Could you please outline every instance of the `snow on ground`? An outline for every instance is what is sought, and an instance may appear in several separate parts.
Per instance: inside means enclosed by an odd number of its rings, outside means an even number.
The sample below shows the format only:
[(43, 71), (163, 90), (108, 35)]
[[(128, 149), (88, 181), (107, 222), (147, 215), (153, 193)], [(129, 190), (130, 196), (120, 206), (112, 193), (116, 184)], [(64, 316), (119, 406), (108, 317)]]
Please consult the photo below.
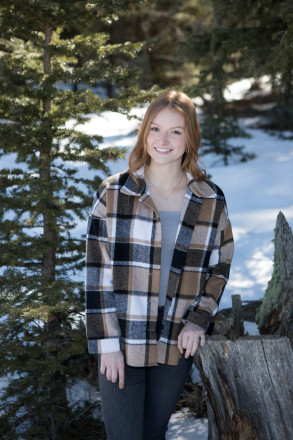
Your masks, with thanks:
[(251, 88), (255, 83), (255, 78), (246, 78), (239, 81), (233, 83), (227, 86), (224, 91), (224, 98), (228, 101), (240, 100), (244, 97), (251, 96), (249, 97), (271, 93), (271, 80), (269, 76), (263, 76), (258, 83), (258, 89), (251, 90)]
[(170, 420), (168, 429), (166, 437), (166, 440), (208, 440), (208, 419), (197, 419), (188, 411), (181, 411), (173, 414)]

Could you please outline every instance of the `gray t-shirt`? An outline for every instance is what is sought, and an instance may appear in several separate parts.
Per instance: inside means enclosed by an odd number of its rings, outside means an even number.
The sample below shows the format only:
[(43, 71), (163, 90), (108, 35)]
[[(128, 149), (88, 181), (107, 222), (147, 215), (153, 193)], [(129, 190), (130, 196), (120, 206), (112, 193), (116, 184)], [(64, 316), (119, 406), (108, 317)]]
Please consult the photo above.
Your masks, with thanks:
[(162, 229), (162, 237), (161, 260), (160, 287), (159, 298), (159, 307), (164, 306), (166, 299), (169, 275), (172, 261), (176, 236), (177, 231), (180, 218), (180, 211), (159, 211), (161, 221)]

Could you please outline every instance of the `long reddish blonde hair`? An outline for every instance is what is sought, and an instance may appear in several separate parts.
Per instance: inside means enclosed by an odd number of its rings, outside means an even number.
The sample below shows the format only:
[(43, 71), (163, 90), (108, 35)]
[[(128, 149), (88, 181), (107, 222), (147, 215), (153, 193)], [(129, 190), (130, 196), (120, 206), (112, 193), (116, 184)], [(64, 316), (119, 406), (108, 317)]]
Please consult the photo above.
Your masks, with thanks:
[(204, 180), (206, 175), (205, 171), (200, 169), (197, 162), (201, 139), (199, 124), (194, 104), (190, 98), (185, 93), (174, 91), (168, 91), (159, 95), (149, 106), (146, 112), (139, 130), (136, 143), (129, 157), (129, 170), (132, 177), (136, 181), (138, 181), (134, 173), (139, 168), (143, 165), (149, 166), (151, 159), (147, 151), (147, 137), (150, 129), (150, 125), (158, 113), (165, 108), (168, 107), (184, 115), (185, 125), (186, 151), (183, 156), (181, 166), (183, 171), (189, 171), (194, 178), (198, 181)]

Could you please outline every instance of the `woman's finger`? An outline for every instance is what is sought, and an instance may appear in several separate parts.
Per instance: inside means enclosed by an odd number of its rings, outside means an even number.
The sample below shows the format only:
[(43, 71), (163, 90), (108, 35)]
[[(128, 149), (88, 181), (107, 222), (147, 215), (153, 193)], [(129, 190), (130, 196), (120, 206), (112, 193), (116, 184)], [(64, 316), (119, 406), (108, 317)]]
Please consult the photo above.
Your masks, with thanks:
[(183, 354), (182, 339), (183, 332), (181, 331), (178, 337), (178, 344), (177, 344), (180, 354)]
[(108, 381), (111, 381), (112, 379), (112, 370), (108, 367), (107, 366), (106, 373), (106, 377)]
[(124, 365), (123, 363), (122, 367), (120, 367), (118, 371), (119, 377), (119, 388), (122, 389), (124, 388)]
[(206, 337), (204, 332), (203, 331), (200, 337), (200, 345), (201, 347), (204, 346), (206, 339)]
[(198, 347), (199, 340), (198, 338), (194, 338), (194, 339), (191, 351), (191, 356), (194, 356)]
[(189, 338), (189, 334), (188, 333), (183, 331), (182, 340), (182, 348), (185, 350), (187, 347)]
[(112, 370), (111, 379), (112, 383), (116, 383), (117, 382), (118, 372), (116, 368), (113, 368)]
[(196, 342), (197, 337), (195, 336), (189, 335), (189, 336), (186, 348), (185, 355), (186, 360), (192, 353), (194, 342), (195, 340)]
[(106, 371), (106, 366), (104, 362), (102, 361), (101, 360), (100, 372), (103, 376), (104, 375)]

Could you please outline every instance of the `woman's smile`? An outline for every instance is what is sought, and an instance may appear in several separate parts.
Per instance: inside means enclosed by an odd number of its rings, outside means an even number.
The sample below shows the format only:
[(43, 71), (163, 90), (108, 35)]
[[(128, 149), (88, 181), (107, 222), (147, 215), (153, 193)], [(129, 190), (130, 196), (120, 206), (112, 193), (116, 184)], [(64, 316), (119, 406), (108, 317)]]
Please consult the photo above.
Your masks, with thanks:
[(167, 149), (163, 148), (155, 147), (155, 149), (157, 152), (165, 154), (170, 152), (171, 151), (173, 150), (171, 149)]

